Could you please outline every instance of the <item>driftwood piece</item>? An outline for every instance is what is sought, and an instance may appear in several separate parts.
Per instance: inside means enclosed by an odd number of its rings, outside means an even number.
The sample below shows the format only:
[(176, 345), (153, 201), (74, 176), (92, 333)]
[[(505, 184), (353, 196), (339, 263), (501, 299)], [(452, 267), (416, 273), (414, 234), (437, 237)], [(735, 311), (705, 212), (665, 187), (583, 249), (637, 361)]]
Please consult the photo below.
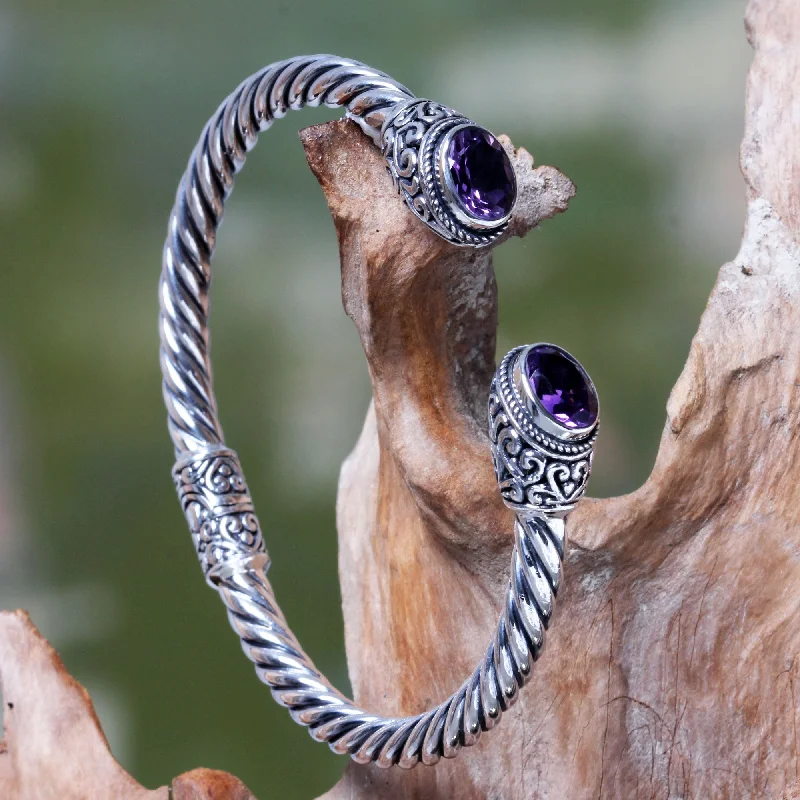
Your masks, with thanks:
[[(800, 474), (797, 430), (800, 402), (800, 4), (792, 0), (758, 0), (749, 4), (747, 29), (756, 54), (749, 81), (742, 165), (748, 192), (748, 218), (740, 254), (722, 268), (684, 369), (668, 402), (668, 418), (654, 471), (642, 489), (626, 497), (583, 503), (571, 518), (565, 580), (547, 647), (517, 705), (479, 746), (453, 761), (406, 773), (352, 765), (327, 798), (415, 798), (778, 797), (800, 777), (797, 685), (800, 667)], [(508, 569), (512, 518), (499, 501), (488, 455), (484, 406), (495, 354), (496, 295), (490, 257), (452, 249), (425, 230), (390, 192), (379, 157), (341, 124), (305, 132), (303, 145), (328, 200), (340, 241), (344, 304), (362, 336), (375, 396), (358, 445), (342, 470), (338, 508), (340, 564), (348, 661), (357, 702), (389, 716), (419, 712), (454, 691), (480, 657), (497, 618)], [(526, 206), (516, 223), (519, 234), (538, 216)]]
[[(628, 497), (583, 502), (570, 519), (565, 581), (545, 652), (519, 701), (496, 730), (455, 760), (407, 772), (349, 765), (328, 800), (364, 798), (758, 798), (799, 797), (800, 763), (797, 686), (800, 669), (800, 435), (800, 4), (795, 0), (750, 0), (746, 28), (756, 56), (750, 72), (742, 163), (749, 199), (745, 235), (737, 259), (722, 267), (684, 369), (669, 399), (665, 429), (653, 473), (643, 487)], [(384, 714), (414, 714), (448, 695), (472, 669), (495, 625), (509, 564), (512, 518), (499, 501), (488, 453), (484, 406), (495, 357), (496, 293), (490, 255), (456, 250), (432, 235), (393, 195), (379, 155), (353, 125), (341, 122), (308, 129), (302, 135), (309, 162), (327, 197), (340, 241), (344, 305), (362, 337), (375, 395), (357, 446), (342, 470), (338, 507), (341, 578), (348, 664), (357, 702)], [(0, 745), (0, 797), (167, 797), (167, 789), (144, 790), (112, 760), (88, 698), (23, 614), (0, 614), (0, 672), (7, 709), (5, 745)], [(511, 229), (517, 236), (567, 206), (573, 187), (551, 167), (533, 168), (527, 153), (515, 155), (522, 199)], [(252, 797), (245, 787), (229, 775), (199, 769), (172, 782), (172, 797), (178, 798)]]
[[(486, 417), (487, 392), (495, 367), (497, 293), (490, 252), (455, 249), (404, 210), (402, 200), (393, 192), (379, 152), (346, 121), (304, 130), (301, 135), (309, 163), (326, 195), (339, 237), (344, 305), (361, 335), (372, 382), (373, 400), (357, 447), (343, 466), (338, 501), (340, 568), (348, 662), (356, 703), (387, 716), (416, 713), (436, 704), (457, 688), (479, 661), (495, 628), (508, 573), (514, 520), (500, 500), (489, 452)], [(485, 797), (488, 786), (510, 772), (521, 748), (514, 744), (522, 717), (510, 720), (488, 738), (498, 740), (454, 762), (408, 773), (349, 766), (342, 783), (328, 797)], [(512, 235), (520, 235), (566, 207), (575, 190), (571, 182), (551, 166), (534, 168), (530, 154), (505, 142), (514, 163), (521, 199), (511, 224)]]
[(237, 778), (214, 770), (198, 769), (177, 777), (169, 787), (147, 790), (136, 782), (112, 757), (87, 691), (68, 674), (57, 654), (34, 627), (25, 612), (0, 612), (0, 686), (3, 694), (5, 730), (0, 745), (0, 799), (5, 800), (85, 800), (89, 798), (111, 798), (123, 800), (253, 800), (253, 796)]

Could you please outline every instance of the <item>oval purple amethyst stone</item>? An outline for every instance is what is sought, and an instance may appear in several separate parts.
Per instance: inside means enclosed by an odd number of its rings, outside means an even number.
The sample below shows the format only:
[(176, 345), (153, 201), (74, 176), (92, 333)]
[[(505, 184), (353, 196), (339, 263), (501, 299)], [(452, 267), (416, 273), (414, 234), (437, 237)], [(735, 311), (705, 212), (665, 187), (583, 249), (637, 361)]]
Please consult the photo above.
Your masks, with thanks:
[(598, 413), (598, 402), (595, 390), (583, 369), (570, 355), (560, 348), (550, 345), (536, 345), (530, 349), (526, 357), (524, 368), (525, 375), (532, 389), (545, 411), (564, 427), (572, 429), (589, 427), (596, 422)]
[(446, 163), (456, 199), (470, 217), (486, 222), (495, 222), (507, 216), (511, 210), (516, 196), (516, 180), (510, 160), (502, 146), (492, 134), (480, 127), (469, 125), (456, 130), (449, 142), (446, 154)]

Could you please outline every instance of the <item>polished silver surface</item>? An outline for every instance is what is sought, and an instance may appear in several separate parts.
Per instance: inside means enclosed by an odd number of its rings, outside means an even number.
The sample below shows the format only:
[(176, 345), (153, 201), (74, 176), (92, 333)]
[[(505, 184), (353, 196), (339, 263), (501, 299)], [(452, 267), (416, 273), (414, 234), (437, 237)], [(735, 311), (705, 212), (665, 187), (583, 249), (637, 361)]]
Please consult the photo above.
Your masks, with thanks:
[(360, 63), (331, 56), (307, 56), (272, 64), (242, 83), (219, 108), (204, 129), (181, 182), (169, 225), (160, 284), (160, 323), (163, 390), (177, 461), (172, 474), (206, 580), (217, 590), (244, 651), (275, 698), (317, 740), (361, 763), (374, 762), (381, 767), (431, 764), (477, 742), (515, 702), (542, 647), (560, 582), (564, 545), (564, 517), (584, 490), (590, 466), (594, 432), (586, 441), (565, 444), (538, 428), (514, 395), (509, 367), (519, 348), (504, 358), (492, 385), (489, 402), (491, 448), (503, 498), (517, 513), (510, 579), (497, 628), (480, 663), (455, 693), (431, 710), (406, 718), (383, 718), (358, 709), (319, 673), (288, 627), (266, 575), (269, 562), (260, 526), (236, 453), (225, 445), (212, 388), (208, 322), (210, 267), (218, 226), (235, 177), (260, 132), (289, 110), (314, 105), (342, 106), (387, 156), (387, 166), (410, 209), (441, 236), (461, 246), (486, 246), (502, 233), (503, 225), (490, 232), (469, 230), (450, 213), (435, 182), (436, 143), (452, 124), (464, 124), (465, 118), (440, 105), (417, 99), (387, 76)]
[(505, 232), (510, 215), (491, 223), (470, 217), (463, 209), (447, 184), (447, 171), (441, 169), (441, 151), (451, 132), (476, 123), (445, 106), (426, 99), (414, 99), (404, 103), (386, 119), (382, 128), (382, 150), (395, 185), (411, 210), (441, 237), (459, 246), (482, 247), (492, 244)]

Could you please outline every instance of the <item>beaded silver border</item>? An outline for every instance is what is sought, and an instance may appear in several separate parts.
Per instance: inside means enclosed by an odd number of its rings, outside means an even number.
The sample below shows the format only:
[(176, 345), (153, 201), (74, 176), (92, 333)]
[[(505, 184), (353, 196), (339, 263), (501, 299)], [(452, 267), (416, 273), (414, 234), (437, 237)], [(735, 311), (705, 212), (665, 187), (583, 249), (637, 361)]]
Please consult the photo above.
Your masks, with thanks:
[[(406, 103), (384, 123), (381, 133), (381, 145), (389, 173), (396, 187), (412, 212), (443, 238), (455, 245), (479, 248), (493, 244), (506, 232), (513, 209), (504, 218), (492, 223), (471, 218), (454, 197), (450, 197), (441, 165), (441, 155), (450, 135), (467, 125), (487, 130), (450, 108), (429, 100), (418, 99)], [(517, 189), (515, 180), (515, 203)]]

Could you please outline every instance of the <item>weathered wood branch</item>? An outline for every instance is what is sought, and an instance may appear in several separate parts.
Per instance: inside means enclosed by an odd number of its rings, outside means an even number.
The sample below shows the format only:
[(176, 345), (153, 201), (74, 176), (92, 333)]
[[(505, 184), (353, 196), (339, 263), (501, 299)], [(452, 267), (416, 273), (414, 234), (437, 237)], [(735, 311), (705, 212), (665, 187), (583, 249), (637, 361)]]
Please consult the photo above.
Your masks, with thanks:
[[(750, 0), (746, 28), (756, 55), (749, 75), (742, 166), (749, 198), (745, 233), (738, 257), (722, 267), (683, 371), (667, 403), (667, 420), (653, 473), (641, 489), (625, 497), (582, 503), (570, 519), (565, 579), (548, 645), (518, 703), (479, 745), (452, 761), (407, 772), (351, 765), (326, 798), (563, 798), (628, 797), (779, 798), (800, 781), (797, 684), (800, 673), (800, 281), (800, 4), (795, 0)], [(301, 134), (308, 160), (327, 197), (340, 242), (344, 304), (363, 341), (375, 396), (358, 443), (342, 470), (338, 507), (340, 567), (348, 661), (356, 702), (383, 714), (412, 714), (430, 706), (456, 688), (481, 655), (496, 620), (508, 570), (512, 519), (499, 500), (488, 454), (484, 405), (495, 358), (496, 292), (490, 254), (456, 250), (431, 234), (393, 195), (380, 156), (354, 126), (343, 122), (308, 129)], [(7, 714), (6, 753), (0, 752), (0, 796), (26, 796), (25, 787), (47, 785), (41, 796), (78, 797), (101, 785), (121, 797), (166, 797), (166, 789), (146, 792), (112, 761), (87, 698), (22, 616), (0, 617), (0, 674), (6, 699), (25, 698)], [(514, 158), (522, 194), (511, 234), (520, 235), (566, 206), (573, 188), (565, 177), (519, 151)], [(172, 784), (175, 798), (212, 796), (208, 787), (231, 776), (191, 773)], [(54, 726), (75, 726), (68, 743), (53, 738)], [(238, 783), (225, 796), (248, 797)], [(175, 793), (189, 780), (196, 795)]]
[(5, 736), (0, 742), (0, 798), (8, 800), (83, 800), (102, 797), (135, 800), (253, 800), (253, 796), (238, 779), (225, 773), (206, 769), (194, 770), (175, 779), (170, 786), (150, 791), (138, 784), (113, 758), (87, 692), (66, 670), (58, 655), (33, 626), (26, 612), (0, 612), (0, 685), (3, 691)]
[[(583, 503), (570, 520), (566, 583), (546, 652), (517, 706), (475, 751), (430, 770), (387, 774), (353, 765), (328, 797), (587, 797), (776, 797), (799, 777), (796, 684), (800, 668), (800, 622), (798, 611), (800, 523), (798, 447), (800, 320), (800, 3), (751, 2), (747, 29), (757, 54), (749, 78), (742, 165), (748, 192), (748, 219), (741, 251), (720, 273), (686, 365), (668, 402), (668, 418), (655, 468), (643, 488), (628, 497)], [(304, 141), (329, 202), (341, 243), (345, 305), (364, 341), (374, 389), (374, 404), (357, 447), (343, 469), (339, 503), (340, 561), (348, 657), (357, 700), (386, 714), (418, 712), (454, 689), (478, 657), (499, 607), (511, 529), (510, 517), (499, 504), (488, 463), (482, 406), (494, 355), (494, 282), (488, 257), (463, 254), (428, 239), (370, 191), (380, 176), (349, 178), (353, 143), (331, 128)]]

